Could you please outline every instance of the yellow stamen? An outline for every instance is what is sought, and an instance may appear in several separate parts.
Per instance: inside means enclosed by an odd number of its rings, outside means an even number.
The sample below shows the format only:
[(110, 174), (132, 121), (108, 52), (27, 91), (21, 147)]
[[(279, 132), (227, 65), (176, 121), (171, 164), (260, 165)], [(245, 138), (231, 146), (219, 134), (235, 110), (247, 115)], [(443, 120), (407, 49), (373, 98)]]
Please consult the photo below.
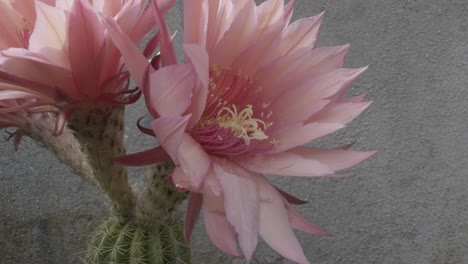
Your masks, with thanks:
[(274, 145), (274, 147), (278, 147), (278, 146), (280, 142), (278, 139), (272, 139), (270, 142), (270, 144)]
[(260, 125), (266, 128), (267, 124), (263, 121), (259, 119), (253, 117), (253, 112), (252, 105), (247, 105), (242, 111), (238, 112), (237, 107), (234, 103), (231, 107), (232, 108), (224, 107), (218, 112), (218, 118), (217, 118), (219, 126), (223, 128), (227, 128), (233, 130), (236, 136), (243, 139), (248, 146), (252, 139), (261, 140), (267, 139), (268, 137), (264, 132), (260, 126)]

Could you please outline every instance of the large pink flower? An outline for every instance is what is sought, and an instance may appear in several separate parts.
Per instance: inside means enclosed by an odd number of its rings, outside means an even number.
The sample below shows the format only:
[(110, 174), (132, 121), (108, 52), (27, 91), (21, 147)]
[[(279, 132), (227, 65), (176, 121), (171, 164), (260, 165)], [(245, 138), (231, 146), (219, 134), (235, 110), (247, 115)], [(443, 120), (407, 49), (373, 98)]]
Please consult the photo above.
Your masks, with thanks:
[[(129, 35), (133, 43), (139, 43), (154, 25), (149, 14), (145, 9), (148, 1), (140, 0), (111, 0), (28, 0), (22, 1), (0, 0), (0, 11), (4, 14), (0, 19), (2, 26), (0, 33), (0, 100), (21, 100), (35, 98), (34, 103), (22, 104), (24, 110), (37, 112), (44, 111), (52, 111), (60, 114), (58, 120), (58, 130), (60, 130), (73, 111), (77, 109), (100, 111), (107, 106), (112, 106), (130, 103), (137, 99), (139, 92), (128, 88), (128, 73), (124, 71), (120, 53), (113, 44), (99, 18), (99, 14), (114, 17), (125, 33)], [(158, 0), (163, 10), (167, 11), (175, 0)], [(12, 109), (5, 109), (9, 103), (2, 103), (0, 111), (12, 111)], [(156, 35), (151, 42), (150, 49), (159, 40)], [(148, 48), (146, 55), (153, 51)]]
[(314, 48), (322, 15), (298, 20), (290, 25), (294, 0), (284, 6), (284, 0), (269, 0), (258, 6), (251, 0), (184, 0), (184, 47), (186, 54), (186, 64), (177, 64), (170, 36), (156, 5), (152, 5), (156, 22), (161, 30), (161, 62), (163, 67), (159, 70), (152, 68), (138, 50), (111, 19), (105, 20), (111, 36), (121, 51), (132, 74), (143, 91), (149, 110), (154, 117), (151, 131), (141, 128), (159, 139), (160, 147), (118, 159), (122, 164), (141, 165), (164, 160), (168, 154), (176, 166), (170, 178), (178, 187), (191, 191), (186, 219), (186, 237), (190, 236), (198, 212), (202, 210), (207, 231), (212, 241), (222, 250), (234, 256), (241, 256), (237, 249), (236, 234), (244, 256), (250, 261), (256, 248), (258, 235), (280, 254), (297, 263), (308, 263), (301, 247), (293, 232), (293, 228), (312, 234), (323, 235), (328, 234), (307, 221), (290, 205), (299, 202), (296, 198), (274, 187), (263, 174), (306, 177), (337, 176), (335, 172), (355, 165), (376, 153), (352, 151), (345, 148), (325, 149), (303, 145), (342, 128), (369, 106), (370, 102), (363, 102), (363, 95), (343, 100), (344, 94), (365, 68), (353, 69), (341, 68), (348, 46)]

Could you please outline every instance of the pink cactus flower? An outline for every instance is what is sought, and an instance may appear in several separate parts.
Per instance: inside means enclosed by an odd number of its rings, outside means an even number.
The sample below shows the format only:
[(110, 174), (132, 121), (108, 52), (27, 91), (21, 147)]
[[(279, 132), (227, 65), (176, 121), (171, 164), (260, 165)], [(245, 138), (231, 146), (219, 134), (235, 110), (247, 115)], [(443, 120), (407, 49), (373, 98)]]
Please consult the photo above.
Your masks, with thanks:
[(283, 0), (268, 0), (258, 6), (251, 0), (184, 0), (184, 48), (186, 55), (186, 62), (178, 65), (168, 31), (156, 4), (151, 7), (161, 34), (161, 69), (155, 70), (112, 19), (105, 19), (110, 34), (121, 51), (129, 69), (144, 94), (149, 111), (153, 116), (152, 129), (140, 128), (145, 132), (156, 136), (161, 144), (157, 148), (119, 158), (119, 162), (129, 165), (143, 165), (162, 161), (169, 158), (174, 161), (175, 167), (170, 177), (176, 186), (191, 192), (186, 217), (186, 238), (190, 237), (198, 213), (202, 211), (208, 236), (219, 249), (234, 256), (241, 257), (237, 244), (237, 239), (244, 257), (248, 260), (252, 258), (260, 235), (276, 252), (297, 263), (309, 263), (292, 229), (316, 235), (329, 235), (324, 231), (310, 223), (291, 206), (302, 201), (273, 186), (264, 174), (309, 177), (336, 177), (335, 172), (351, 167), (372, 156), (375, 152), (350, 151), (347, 147), (332, 149), (301, 146), (307, 143), (339, 130), (365, 110), (371, 102), (363, 102), (364, 95), (343, 99), (344, 94), (366, 69), (341, 68), (349, 46), (327, 47), (315, 47), (322, 14), (290, 23), (294, 0), (285, 5)]
[[(140, 0), (112, 0), (44, 0), (40, 1), (28, 0), (22, 1), (0, 0), (0, 5), (2, 30), (0, 34), (0, 101), (9, 100), (21, 100), (15, 108), (11, 108), (11, 103), (4, 102), (0, 107), (0, 112), (11, 112), (15, 109), (27, 110), (29, 112), (54, 112), (58, 114), (56, 133), (59, 133), (74, 110), (79, 109), (100, 112), (105, 112), (107, 106), (115, 106), (134, 102), (139, 96), (138, 90), (128, 88), (128, 73), (124, 70), (120, 53), (113, 44), (99, 18), (99, 14), (114, 17), (118, 24), (134, 43), (138, 44), (153, 27), (151, 16), (145, 9), (148, 1)], [(159, 0), (158, 3), (164, 13), (174, 4), (175, 0)], [(151, 53), (159, 40), (157, 35), (150, 42), (149, 48), (145, 54)], [(24, 100), (30, 102), (25, 104)]]

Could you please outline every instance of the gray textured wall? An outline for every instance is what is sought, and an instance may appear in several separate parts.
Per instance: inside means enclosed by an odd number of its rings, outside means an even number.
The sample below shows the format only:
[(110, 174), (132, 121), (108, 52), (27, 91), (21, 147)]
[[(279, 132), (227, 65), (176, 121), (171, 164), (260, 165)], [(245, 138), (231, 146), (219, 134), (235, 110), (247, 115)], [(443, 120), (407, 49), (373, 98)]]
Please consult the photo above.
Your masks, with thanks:
[[(353, 94), (368, 93), (368, 98), (376, 102), (348, 128), (328, 138), (322, 143), (331, 146), (357, 140), (356, 149), (380, 149), (381, 153), (352, 170), (356, 176), (344, 179), (276, 179), (287, 189), (310, 201), (301, 211), (335, 236), (329, 239), (299, 234), (307, 255), (313, 263), (416, 263), (451, 264), (468, 262), (468, 139), (468, 3), (464, 0), (297, 0), (296, 18), (310, 16), (325, 10), (326, 14), (320, 37), (320, 45), (352, 44), (346, 65), (354, 67), (370, 65), (369, 70), (352, 90)], [(44, 149), (29, 140), (25, 140), (17, 153), (13, 151), (10, 142), (0, 142), (0, 263), (51, 264), (76, 263), (93, 229), (107, 209), (106, 201), (100, 193), (82, 181)], [(224, 256), (211, 245), (202, 228), (198, 228), (193, 243), (196, 263), (244, 263)], [(128, 137), (131, 152), (143, 148), (148, 139), (141, 136), (133, 128), (133, 121), (145, 110), (141, 107), (129, 109)], [(259, 263), (288, 263), (264, 245), (258, 248)], [(168, 18), (172, 29), (181, 30), (181, 1)], [(142, 170), (134, 170), (136, 176)]]

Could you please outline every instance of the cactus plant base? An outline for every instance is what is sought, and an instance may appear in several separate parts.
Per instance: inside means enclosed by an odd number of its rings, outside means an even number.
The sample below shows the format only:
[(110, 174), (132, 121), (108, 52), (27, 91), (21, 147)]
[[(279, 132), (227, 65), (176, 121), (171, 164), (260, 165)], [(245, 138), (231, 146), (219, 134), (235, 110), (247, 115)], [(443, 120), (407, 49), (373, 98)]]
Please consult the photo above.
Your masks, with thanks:
[(130, 221), (120, 219), (116, 217), (109, 217), (98, 229), (92, 240), (87, 256), (83, 263), (90, 264), (187, 264), (191, 263), (190, 249), (185, 243), (183, 235), (182, 222), (178, 220), (171, 219), (163, 223), (155, 225), (149, 230), (138, 226)]

